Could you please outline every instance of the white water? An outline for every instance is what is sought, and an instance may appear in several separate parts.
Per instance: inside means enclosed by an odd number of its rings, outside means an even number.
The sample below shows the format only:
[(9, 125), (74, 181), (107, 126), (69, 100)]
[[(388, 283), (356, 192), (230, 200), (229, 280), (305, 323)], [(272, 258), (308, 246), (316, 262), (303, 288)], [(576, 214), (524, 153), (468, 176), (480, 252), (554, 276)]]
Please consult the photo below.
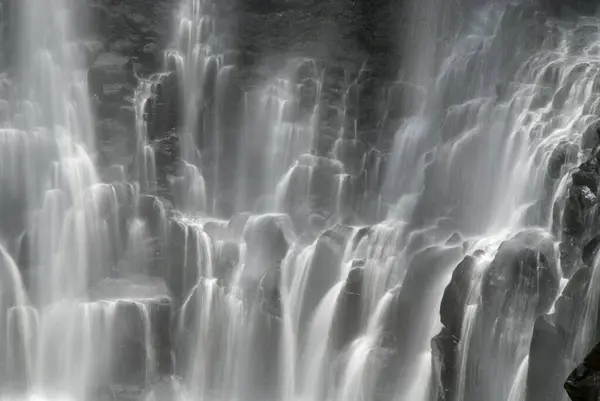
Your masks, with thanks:
[[(482, 304), (490, 270), (505, 243), (526, 228), (538, 227), (534, 237), (554, 243), (553, 226), (561, 226), (563, 202), (569, 187), (569, 169), (587, 156), (583, 151), (562, 168), (554, 182), (547, 183), (547, 170), (553, 150), (563, 142), (577, 144), (598, 113), (599, 39), (593, 32), (582, 49), (573, 44), (573, 27), (550, 19), (542, 23), (549, 33), (532, 47), (511, 41), (513, 30), (532, 23), (517, 4), (489, 1), (463, 12), (461, 27), (437, 26), (430, 32), (420, 32), (419, 44), (436, 47), (437, 33), (447, 39), (442, 49), (426, 48), (407, 69), (412, 85), (426, 93), (415, 114), (400, 122), (389, 155), (365, 146), (350, 107), (354, 82), (344, 74), (336, 117), (342, 120), (324, 128), (321, 116), (331, 100), (325, 95), (328, 69), (309, 57), (291, 57), (255, 86), (232, 96), (240, 68), (221, 29), (221, 9), (210, 0), (182, 0), (175, 16), (173, 45), (165, 53), (165, 71), (140, 80), (133, 99), (136, 114), (135, 153), (130, 172), (123, 166), (116, 182), (100, 181), (94, 125), (84, 68), (76, 64), (74, 14), (67, 0), (50, 5), (36, 0), (21, 0), (20, 66), (15, 93), (3, 93), (10, 112), (0, 129), (0, 198), (12, 206), (0, 236), (0, 335), (3, 397), (91, 400), (106, 392), (115, 397), (131, 387), (150, 400), (159, 398), (154, 385), (169, 376), (173, 389), (182, 399), (266, 401), (374, 400), (429, 401), (434, 392), (431, 340), (440, 330), (440, 303), (455, 266), (465, 255), (485, 251), (470, 280), (456, 351), (452, 381), (455, 401), (524, 401), (530, 361), (529, 348), (537, 316), (536, 295), (526, 293), (528, 283), (519, 283), (514, 294)], [(157, 166), (157, 144), (149, 127), (159, 87), (175, 79), (180, 122), (167, 134), (179, 136), (178, 171), (164, 180)], [(595, 337), (598, 269), (594, 270), (584, 312), (587, 322), (577, 341), (576, 357), (581, 357)], [(432, 24), (448, 9), (439, 4), (424, 13)], [(161, 184), (171, 190), (173, 209), (158, 195)], [(169, 317), (157, 323), (162, 301), (168, 298)], [(575, 24), (599, 27), (597, 19), (579, 19)], [(528, 30), (513, 34), (530, 40)], [(352, 151), (366, 149), (356, 161)], [(363, 207), (377, 212), (363, 217)]]

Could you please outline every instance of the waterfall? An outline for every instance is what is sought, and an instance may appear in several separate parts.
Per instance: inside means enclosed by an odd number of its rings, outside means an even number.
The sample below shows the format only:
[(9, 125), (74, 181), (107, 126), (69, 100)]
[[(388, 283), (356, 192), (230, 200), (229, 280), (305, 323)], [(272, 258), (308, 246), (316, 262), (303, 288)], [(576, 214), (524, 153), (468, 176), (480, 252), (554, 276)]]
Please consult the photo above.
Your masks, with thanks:
[[(408, 1), (401, 8), (406, 25), (402, 38), (393, 40), (402, 54), (395, 76), (386, 76), (378, 66), (366, 61), (317, 53), (303, 34), (325, 42), (325, 22), (293, 39), (301, 46), (284, 51), (274, 46), (257, 51), (245, 36), (274, 21), (280, 33), (304, 22), (302, 7), (209, 0), (180, 0), (143, 11), (130, 1), (119, 2), (24, 0), (0, 2), (0, 53), (15, 52), (0, 76), (0, 399), (80, 400), (375, 401), (511, 401), (566, 400), (558, 384), (598, 339), (598, 218), (600, 78), (600, 20), (597, 15), (557, 15), (541, 0)], [(169, 35), (155, 33), (161, 17), (170, 21)], [(5, 39), (5, 17), (15, 21), (15, 30)], [(123, 30), (131, 38), (114, 43)]]

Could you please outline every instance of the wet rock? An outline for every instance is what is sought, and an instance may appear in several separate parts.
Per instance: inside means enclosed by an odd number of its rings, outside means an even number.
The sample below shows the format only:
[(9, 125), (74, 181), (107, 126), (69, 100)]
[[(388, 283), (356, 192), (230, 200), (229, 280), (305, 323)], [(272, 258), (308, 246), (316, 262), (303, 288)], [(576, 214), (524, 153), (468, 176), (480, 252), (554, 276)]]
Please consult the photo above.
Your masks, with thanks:
[(352, 248), (355, 249), (359, 244), (364, 239), (368, 238), (372, 230), (370, 226), (366, 226), (358, 229), (352, 240)]
[(98, 40), (88, 40), (81, 43), (80, 48), (80, 54), (82, 54), (82, 64), (87, 68), (91, 67), (95, 62), (98, 58), (99, 55), (103, 53), (106, 49), (104, 43)]
[(191, 250), (195, 248), (193, 245), (194, 238), (192, 232), (187, 225), (178, 221), (170, 220), (167, 228), (166, 253), (167, 262), (163, 274), (175, 301), (176, 305), (182, 302), (198, 279), (195, 267), (196, 260), (194, 255)]
[(165, 48), (170, 37), (169, 33), (171, 21), (172, 11), (177, 4), (176, 0), (158, 0), (154, 1), (140, 0), (124, 0), (120, 1), (106, 0), (94, 0), (91, 10), (90, 21), (85, 29), (95, 36), (102, 38), (108, 46), (119, 50), (125, 56), (138, 58), (143, 65), (145, 70), (156, 71), (159, 66), (160, 59), (157, 54), (149, 54), (145, 51), (148, 45), (154, 45), (161, 49)]
[(178, 169), (180, 158), (180, 145), (179, 136), (173, 132), (170, 132), (152, 142), (155, 153), (155, 157), (157, 173), (157, 185), (158, 183), (157, 193), (167, 199), (172, 199), (171, 182), (168, 178), (174, 176), (178, 173)]
[(593, 266), (594, 260), (596, 257), (600, 244), (600, 236), (596, 236), (583, 247), (581, 254), (581, 260), (585, 266)]
[(581, 139), (581, 148), (584, 150), (590, 150), (596, 147), (600, 142), (600, 121), (596, 121), (589, 126), (584, 132)]
[(581, 203), (582, 203), (585, 208), (589, 208), (596, 204), (597, 200), (597, 199), (596, 195), (586, 186), (582, 186), (584, 187), (581, 187), (580, 194), (579, 193)]
[(311, 258), (304, 299), (304, 303), (301, 314), (301, 322), (306, 323), (321, 300), (339, 279), (342, 259), (349, 232), (344, 226), (337, 226), (322, 234), (316, 241), (314, 253)]
[(600, 344), (597, 344), (584, 359), (582, 363), (574, 369), (565, 382), (564, 387), (572, 401), (588, 401), (597, 400), (600, 396)]
[(246, 280), (258, 282), (267, 273), (279, 267), (287, 252), (293, 237), (291, 230), (291, 223), (286, 215), (263, 215), (261, 216), (251, 217), (247, 222), (243, 237), (247, 247), (247, 253), (246, 255), (247, 265), (243, 272)]
[[(423, 318), (433, 303), (439, 306), (440, 300), (437, 294), (441, 294), (446, 283), (439, 279), (451, 274), (452, 269), (463, 257), (462, 247), (446, 247), (430, 246), (415, 253), (408, 267), (401, 286), (394, 289), (395, 293), (385, 320), (384, 330), (393, 342), (389, 346), (393, 349), (395, 362), (399, 364), (397, 368), (407, 369), (400, 361), (417, 357), (418, 351), (423, 345), (423, 336), (419, 333), (424, 333), (428, 324)], [(405, 327), (411, 327), (415, 330), (406, 330)]]
[(246, 225), (250, 217), (250, 213), (238, 213), (231, 217), (229, 221), (228, 226), (232, 236), (235, 238), (242, 236), (244, 228)]
[(166, 225), (166, 212), (164, 204), (159, 198), (149, 195), (141, 195), (139, 199), (139, 216), (146, 221), (151, 232), (155, 236), (160, 236)]
[(132, 155), (135, 148), (135, 129), (134, 124), (127, 125), (115, 118), (106, 118), (98, 121), (97, 127), (98, 137), (98, 149), (100, 153), (99, 162), (101, 166), (108, 166), (117, 164), (125, 166), (127, 169), (133, 163), (133, 159)]
[(151, 304), (150, 309), (151, 331), (153, 337), (155, 352), (156, 374), (161, 377), (170, 377), (173, 373), (174, 369), (173, 350), (173, 345), (171, 333), (171, 323), (173, 316), (173, 305), (169, 298), (163, 298)]
[(105, 53), (98, 56), (94, 63), (90, 68), (88, 72), (88, 82), (90, 94), (98, 96), (103, 101), (111, 98), (115, 99), (122, 98), (131, 91), (130, 85), (135, 85), (135, 81), (132, 61), (128, 58), (115, 53)]
[(345, 171), (351, 174), (357, 174), (361, 169), (364, 155), (367, 151), (367, 146), (363, 142), (352, 139), (340, 139), (335, 143), (334, 150), (334, 154), (335, 158), (344, 164)]
[(422, 89), (404, 82), (400, 81), (390, 83), (387, 91), (387, 95), (385, 107), (387, 113), (386, 117), (397, 121), (401, 118), (410, 115), (416, 111), (416, 108), (424, 98), (424, 93)]
[(332, 326), (332, 332), (331, 339), (333, 348), (339, 351), (347, 347), (359, 332), (360, 324), (361, 298), (364, 275), (364, 271), (362, 267), (353, 267), (350, 271), (338, 300), (334, 315), (334, 322)]
[(236, 242), (228, 241), (219, 241), (216, 246), (215, 261), (215, 276), (226, 281), (230, 281), (232, 275), (240, 260), (240, 251), (239, 246)]
[[(114, 345), (115, 349), (112, 370), (112, 383), (122, 385), (131, 385), (142, 384), (152, 379), (146, 375), (161, 366), (160, 370), (166, 373), (170, 372), (169, 362), (165, 359), (166, 354), (170, 355), (171, 351), (169, 330), (170, 308), (168, 299), (160, 299), (141, 302), (123, 301), (118, 301), (116, 306), (113, 327)], [(149, 362), (154, 366), (148, 366)], [(146, 338), (149, 333), (150, 338)]]
[(526, 400), (531, 401), (553, 399), (553, 395), (558, 393), (561, 388), (557, 384), (561, 382), (563, 352), (565, 343), (554, 323), (552, 316), (544, 315), (538, 318), (535, 323), (530, 348), (526, 392)]
[(180, 97), (178, 79), (176, 73), (170, 72), (158, 76), (153, 87), (153, 97), (147, 102), (145, 111), (147, 115), (148, 132), (148, 136), (151, 140), (164, 137), (178, 127), (180, 108), (179, 101)]
[(568, 278), (577, 270), (579, 262), (581, 257), (580, 240), (576, 238), (571, 236), (565, 235), (565, 237), (559, 246), (560, 255), (561, 267), (563, 271), (563, 275)]
[[(597, 200), (598, 184), (600, 177), (598, 162), (599, 150), (597, 145), (592, 151), (591, 155), (571, 176), (572, 182), (568, 190), (564, 203), (562, 223), (561, 264), (566, 277), (572, 275), (583, 262), (581, 258), (584, 253), (584, 248), (589, 245), (596, 234), (587, 228), (596, 225), (599, 217), (597, 211)], [(587, 248), (585, 253), (587, 260), (593, 248)]]
[(572, 182), (574, 186), (588, 187), (596, 195), (598, 188), (597, 178), (598, 176), (596, 172), (592, 170), (582, 169), (581, 167), (572, 174)]
[(482, 284), (482, 298), (485, 308), (492, 308), (501, 314), (510, 313), (507, 308), (512, 308), (511, 304), (519, 297), (526, 297), (529, 308), (539, 314), (548, 310), (557, 294), (559, 283), (556, 258), (554, 252), (553, 239), (543, 232), (536, 230), (526, 230), (501, 244), (494, 259), (485, 273)]
[(562, 338), (573, 338), (579, 326), (577, 323), (580, 319), (585, 307), (585, 301), (592, 272), (590, 268), (580, 268), (569, 281), (567, 285), (562, 292), (555, 305), (554, 323)]
[(261, 304), (261, 308), (264, 313), (270, 316), (278, 318), (282, 318), (282, 310), (280, 286), (281, 282), (281, 269), (279, 265), (278, 267), (266, 273), (259, 283), (259, 287), (260, 295), (262, 300)]
[(444, 292), (440, 308), (441, 321), (450, 334), (459, 336), (460, 334), (465, 309), (470, 290), (473, 271), (476, 265), (477, 261), (476, 257), (468, 255), (460, 262), (453, 272), (451, 280)]
[(431, 342), (433, 374), (434, 381), (437, 385), (438, 393), (435, 398), (440, 401), (452, 399), (452, 395), (454, 390), (455, 376), (455, 370), (456, 354), (459, 340), (447, 328), (443, 328), (441, 332), (433, 338)]
[(327, 219), (335, 213), (337, 205), (337, 197), (338, 177), (343, 171), (343, 166), (339, 161), (310, 154), (303, 154), (298, 159), (298, 164), (291, 173), (281, 201), (285, 211), (289, 214), (297, 228), (301, 231), (308, 229), (307, 221), (311, 215), (319, 215)]
[(555, 15), (563, 17), (568, 16), (574, 17), (581, 13), (592, 14), (597, 10), (598, 5), (596, 1), (592, 0), (575, 0), (571, 1), (557, 0), (539, 0), (540, 4), (545, 7), (545, 9)]
[(562, 174), (562, 170), (563, 166), (573, 163), (577, 160), (578, 150), (576, 145), (564, 141), (560, 143), (553, 151), (548, 162), (548, 176), (555, 180), (560, 178)]

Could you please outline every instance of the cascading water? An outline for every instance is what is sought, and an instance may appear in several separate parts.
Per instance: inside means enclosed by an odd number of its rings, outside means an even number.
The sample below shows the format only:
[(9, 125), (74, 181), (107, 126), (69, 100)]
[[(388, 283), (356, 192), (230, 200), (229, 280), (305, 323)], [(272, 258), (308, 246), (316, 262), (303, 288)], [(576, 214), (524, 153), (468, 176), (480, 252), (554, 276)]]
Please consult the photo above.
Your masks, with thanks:
[(151, 349), (152, 340), (150, 299), (160, 294), (149, 286), (138, 298), (132, 286), (120, 292), (116, 283), (103, 289), (102, 280), (110, 276), (114, 261), (126, 253), (122, 246), (128, 242), (133, 253), (143, 230), (143, 224), (134, 219), (129, 228), (129, 238), (122, 232), (119, 206), (128, 196), (134, 206), (132, 187), (107, 184), (100, 181), (95, 165), (96, 151), (94, 120), (87, 88), (87, 71), (80, 54), (79, 39), (73, 26), (76, 12), (86, 12), (75, 2), (64, 0), (50, 3), (43, 1), (27, 0), (18, 3), (16, 15), (19, 21), (18, 72), (2, 93), (6, 106), (0, 131), (2, 138), (2, 162), (0, 177), (2, 182), (3, 226), (1, 233), (2, 282), (1, 327), (2, 347), (1, 396), (11, 398), (24, 394), (67, 399), (86, 399), (103, 390), (104, 383), (126, 381), (132, 370), (119, 378), (118, 366), (125, 360), (114, 352), (131, 340), (122, 334), (124, 326), (139, 323), (142, 353), (149, 370), (141, 373), (145, 380), (151, 379), (155, 357)]
[[(393, 112), (392, 90), (385, 92), (380, 121), (374, 130), (361, 129), (366, 109), (361, 90), (376, 81), (366, 63), (353, 70), (305, 56), (285, 56), (252, 66), (252, 74), (228, 37), (227, 6), (212, 0), (181, 0), (175, 12), (171, 45), (164, 51), (162, 71), (102, 74), (90, 87), (82, 44), (89, 40), (76, 22), (89, 10), (74, 0), (19, 0), (18, 68), (0, 86), (0, 398), (185, 400), (286, 401), (377, 400), (422, 401), (512, 401), (565, 400), (563, 393), (539, 383), (546, 373), (563, 378), (598, 337), (598, 236), (588, 228), (597, 223), (597, 125), (600, 101), (600, 21), (595, 17), (572, 17), (569, 21), (547, 15), (536, 1), (484, 1), (447, 5), (431, 0), (427, 8), (408, 11), (434, 25), (430, 32), (416, 25), (404, 44), (405, 62), (397, 83), (411, 90), (399, 97), (414, 107), (394, 123), (395, 135), (387, 150), (379, 137)], [(107, 81), (120, 74), (136, 87), (119, 113), (134, 115), (130, 158), (109, 175), (98, 148), (96, 116), (108, 111), (92, 105), (91, 91), (101, 103), (118, 91)], [(111, 49), (95, 61), (96, 69), (123, 61)], [(548, 343), (551, 331), (556, 330), (557, 343)], [(552, 344), (561, 346), (551, 360)]]

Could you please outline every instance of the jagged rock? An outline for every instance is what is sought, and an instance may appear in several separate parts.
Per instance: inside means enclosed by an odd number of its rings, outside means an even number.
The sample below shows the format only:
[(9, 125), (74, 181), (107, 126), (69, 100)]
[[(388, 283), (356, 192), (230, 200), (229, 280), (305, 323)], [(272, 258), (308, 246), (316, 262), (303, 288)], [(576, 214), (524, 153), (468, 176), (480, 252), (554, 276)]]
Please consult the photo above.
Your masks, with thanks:
[(596, 204), (597, 200), (597, 198), (595, 194), (586, 186), (582, 186), (581, 189), (580, 195), (580, 199), (585, 208), (589, 208)]
[(598, 187), (597, 179), (598, 177), (597, 173), (593, 170), (584, 169), (581, 167), (572, 174), (572, 181), (574, 186), (588, 187), (595, 195), (597, 193)]
[[(584, 253), (584, 248), (591, 244), (595, 234), (587, 228), (596, 224), (599, 217), (596, 211), (598, 187), (600, 177), (598, 159), (600, 149), (596, 146), (592, 151), (591, 156), (571, 175), (572, 182), (568, 190), (564, 203), (562, 222), (561, 265), (565, 276), (569, 277), (575, 272), (582, 262), (581, 258)], [(592, 248), (587, 248), (585, 254), (588, 259), (590, 251), (595, 252)]]
[(584, 359), (583, 363), (576, 367), (574, 371), (568, 377), (564, 385), (565, 389), (572, 401), (596, 401), (600, 396), (600, 344), (597, 344)]
[(550, 307), (557, 294), (559, 282), (553, 239), (543, 232), (536, 230), (526, 230), (501, 244), (494, 259), (485, 273), (482, 284), (482, 299), (485, 306), (498, 308), (496, 313), (504, 314), (509, 312), (505, 309), (510, 307), (515, 297), (523, 295), (528, 298), (529, 306), (538, 314), (546, 312)]

